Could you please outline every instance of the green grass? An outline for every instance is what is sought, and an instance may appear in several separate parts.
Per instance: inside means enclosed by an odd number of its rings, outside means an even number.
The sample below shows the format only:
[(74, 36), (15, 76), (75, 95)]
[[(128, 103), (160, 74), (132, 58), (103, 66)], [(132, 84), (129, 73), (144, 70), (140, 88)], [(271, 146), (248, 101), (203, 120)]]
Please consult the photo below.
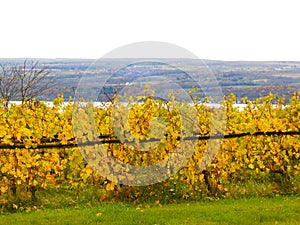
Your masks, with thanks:
[(207, 201), (184, 203), (161, 205), (158, 204), (139, 206), (121, 203), (104, 203), (93, 207), (84, 205), (80, 205), (75, 208), (67, 207), (60, 209), (48, 209), (26, 212), (18, 212), (10, 214), (1, 215), (0, 224), (106, 224), (123, 225), (145, 224), (154, 225), (171, 224), (169, 225), (184, 224), (192, 225), (197, 224), (294, 224), (300, 224), (300, 197), (294, 196), (288, 197), (260, 198), (238, 199), (240, 200), (231, 199), (227, 199), (216, 201)]

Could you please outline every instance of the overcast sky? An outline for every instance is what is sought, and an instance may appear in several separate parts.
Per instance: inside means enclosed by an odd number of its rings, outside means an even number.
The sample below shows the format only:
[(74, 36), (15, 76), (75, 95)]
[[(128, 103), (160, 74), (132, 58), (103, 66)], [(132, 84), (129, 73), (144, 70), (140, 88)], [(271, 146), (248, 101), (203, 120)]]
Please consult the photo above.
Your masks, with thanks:
[(154, 0), (148, 1), (144, 0), (123, 0), (119, 1), (111, 0), (84, 0), (80, 1), (54, 0), (2, 0), (0, 6), (0, 58), (18, 57), (35, 58), (99, 58), (118, 47), (136, 42), (147, 41), (160, 41), (175, 44), (189, 50), (200, 58), (207, 59), (232, 60), (293, 60), (300, 61), (300, 5), (297, 0), (273, 1), (264, 0), (238, 1), (230, 0), (180, 1)]

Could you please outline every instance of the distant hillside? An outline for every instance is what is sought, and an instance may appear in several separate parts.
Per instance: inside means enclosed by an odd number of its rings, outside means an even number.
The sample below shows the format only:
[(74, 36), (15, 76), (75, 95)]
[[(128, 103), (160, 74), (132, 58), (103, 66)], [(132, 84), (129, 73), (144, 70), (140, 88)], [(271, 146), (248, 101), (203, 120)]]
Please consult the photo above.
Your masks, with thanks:
[[(300, 62), (274, 62), (230, 61), (204, 60), (203, 61), (215, 76), (225, 95), (231, 93), (235, 93), (238, 98), (246, 96), (252, 99), (272, 93), (282, 95), (288, 95), (293, 92), (300, 90)], [(106, 91), (110, 94), (122, 89), (128, 81), (128, 77), (121, 73), (117, 73), (117, 69), (128, 66), (128, 59), (106, 59), (97, 64), (97, 69), (102, 68), (95, 73), (95, 60), (89, 59), (40, 59), (40, 64), (48, 67), (51, 71), (51, 76), (56, 78), (55, 88), (48, 94), (40, 97), (40, 99), (47, 99), (52, 100), (59, 93), (63, 93), (66, 99), (75, 94), (77, 89), (78, 83), (81, 79), (92, 74), (99, 77), (99, 81), (101, 76), (107, 76), (112, 73), (114, 74), (106, 85)], [(139, 77), (142, 74), (149, 76), (163, 76), (176, 77), (176, 81), (178, 85), (188, 91), (196, 83), (189, 79), (188, 74), (193, 73), (202, 68), (201, 66), (197, 66), (197, 60), (181, 59), (171, 59), (167, 60), (172, 66), (165, 65), (156, 70), (154, 75), (151, 71), (157, 66), (156, 62), (146, 67), (134, 69), (139, 73)], [(9, 65), (22, 63), (25, 59), (0, 59), (1, 65)], [(179, 72), (171, 66), (180, 67), (184, 66), (183, 70), (187, 75)], [(133, 72), (130, 79), (134, 79), (136, 73)], [(157, 62), (158, 60), (153, 59), (152, 61)]]

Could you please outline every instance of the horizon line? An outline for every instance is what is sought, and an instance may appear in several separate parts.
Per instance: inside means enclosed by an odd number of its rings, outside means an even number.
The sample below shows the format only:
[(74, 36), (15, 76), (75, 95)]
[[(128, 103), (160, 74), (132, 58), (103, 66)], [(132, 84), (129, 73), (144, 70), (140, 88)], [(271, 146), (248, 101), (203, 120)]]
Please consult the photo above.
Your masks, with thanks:
[(280, 60), (276, 59), (272, 60), (250, 60), (242, 59), (238, 60), (218, 59), (197, 58), (177, 57), (173, 57), (175, 58), (169, 57), (128, 57), (116, 58), (112, 57), (98, 58), (87, 58), (67, 57), (0, 57), (0, 60), (32, 60), (82, 60), (91, 60), (95, 61), (100, 60), (115, 60), (136, 59), (146, 59), (144, 60), (151, 59), (163, 59), (178, 60), (182, 59), (187, 60), (197, 60), (210, 61), (231, 62), (299, 62), (300, 64), (300, 60), (283, 60), (285, 59)]

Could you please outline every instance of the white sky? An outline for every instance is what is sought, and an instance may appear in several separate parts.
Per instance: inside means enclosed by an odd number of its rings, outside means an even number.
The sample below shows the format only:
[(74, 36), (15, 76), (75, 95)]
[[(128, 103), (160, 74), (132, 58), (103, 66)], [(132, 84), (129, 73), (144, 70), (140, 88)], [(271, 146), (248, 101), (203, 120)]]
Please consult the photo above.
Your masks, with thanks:
[(83, 0), (79, 1), (57, 0), (0, 0), (0, 58), (13, 58), (17, 57), (36, 58), (99, 58), (114, 49), (133, 42), (148, 41), (162, 41), (178, 45), (196, 54), (199, 58), (227, 60), (293, 60), (300, 61), (300, 5), (297, 0), (272, 1), (264, 0), (218, 0), (193, 1), (187, 0), (182, 1), (152, 0), (123, 0), (119, 1), (113, 0)]

